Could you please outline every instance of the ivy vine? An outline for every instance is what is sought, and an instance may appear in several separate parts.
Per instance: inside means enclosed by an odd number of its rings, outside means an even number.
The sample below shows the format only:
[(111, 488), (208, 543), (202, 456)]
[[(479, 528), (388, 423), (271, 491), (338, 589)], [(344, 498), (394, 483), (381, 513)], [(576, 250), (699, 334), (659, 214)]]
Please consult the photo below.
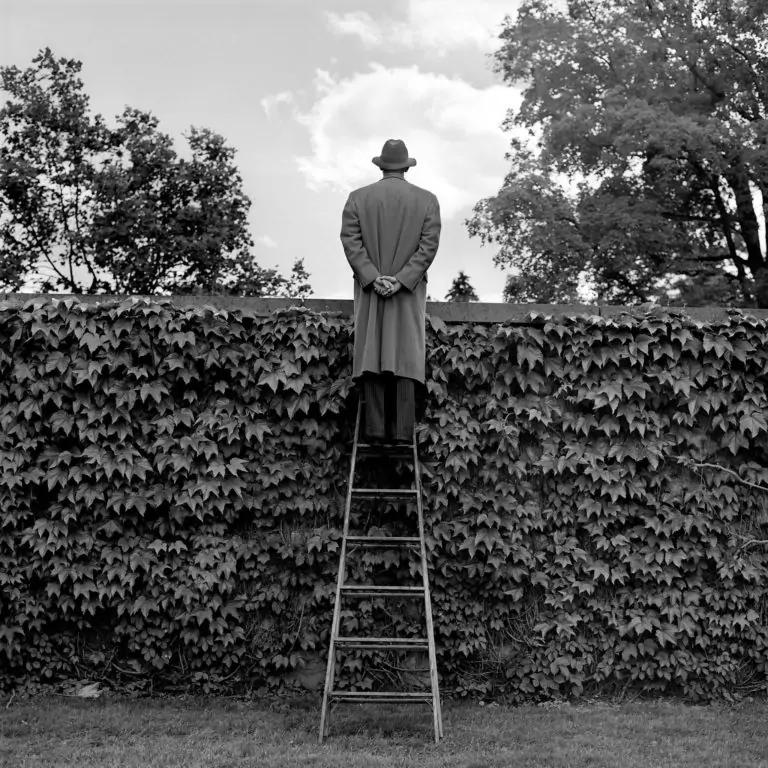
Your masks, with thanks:
[[(170, 301), (127, 300), (96, 304), (38, 299), (22, 305), (0, 304), (0, 689), (74, 677), (106, 680), (117, 686), (220, 691), (292, 684), (300, 670), (322, 663), (327, 649), (356, 400), (351, 374), (352, 328), (349, 317), (294, 308), (259, 318), (211, 307), (179, 308)], [(768, 374), (768, 325), (734, 310), (726, 323), (701, 324), (675, 312), (647, 311), (612, 318), (531, 316), (529, 324), (449, 324), (428, 316), (426, 404), (418, 433), (440, 675), (445, 691), (533, 699), (628, 687), (704, 699), (766, 689), (768, 626), (768, 430), (765, 387)], [(353, 568), (360, 579), (377, 569), (398, 578), (411, 567), (397, 556), (369, 556)], [(365, 635), (382, 606), (374, 600), (344, 612), (343, 629)], [(364, 656), (348, 658), (341, 669), (348, 685), (369, 688), (379, 684)], [(416, 619), (403, 606), (386, 613), (393, 631), (414, 631)]]

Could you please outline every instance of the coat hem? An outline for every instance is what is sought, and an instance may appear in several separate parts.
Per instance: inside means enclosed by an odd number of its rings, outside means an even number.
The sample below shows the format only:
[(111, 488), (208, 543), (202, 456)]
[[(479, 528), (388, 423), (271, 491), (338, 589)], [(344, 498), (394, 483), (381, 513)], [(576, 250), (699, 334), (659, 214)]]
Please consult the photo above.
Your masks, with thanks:
[(352, 374), (352, 380), (356, 381), (366, 374), (371, 374), (375, 375), (388, 374), (404, 378), (410, 378), (424, 386), (425, 386), (425, 376), (416, 375), (411, 371), (397, 371), (390, 369), (375, 370), (367, 368)]

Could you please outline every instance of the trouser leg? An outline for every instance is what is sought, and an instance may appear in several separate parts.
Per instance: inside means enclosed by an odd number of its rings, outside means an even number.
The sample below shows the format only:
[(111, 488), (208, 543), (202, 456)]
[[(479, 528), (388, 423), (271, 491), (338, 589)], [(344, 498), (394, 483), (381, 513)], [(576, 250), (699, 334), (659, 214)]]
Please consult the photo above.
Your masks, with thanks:
[(388, 429), (388, 437), (395, 440), (412, 441), (415, 418), (415, 393), (413, 380), (405, 377), (392, 377), (389, 393), (391, 406), (387, 425)]
[(386, 434), (385, 429), (385, 398), (386, 390), (384, 380), (379, 376), (370, 374), (363, 377), (363, 389), (365, 402), (364, 415), (364, 428), (363, 433), (364, 439), (378, 438), (384, 439)]

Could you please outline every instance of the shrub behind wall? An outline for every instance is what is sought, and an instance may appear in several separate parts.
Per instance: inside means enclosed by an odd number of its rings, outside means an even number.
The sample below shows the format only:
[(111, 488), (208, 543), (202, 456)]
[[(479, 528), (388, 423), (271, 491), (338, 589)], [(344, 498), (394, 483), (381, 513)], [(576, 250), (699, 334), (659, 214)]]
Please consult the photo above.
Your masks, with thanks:
[[(259, 318), (211, 308), (180, 309), (168, 301), (122, 301), (95, 305), (39, 300), (18, 306), (0, 304), (0, 686), (8, 690), (22, 682), (102, 679), (119, 686), (232, 690), (294, 682), (305, 666), (321, 668), (327, 648), (356, 397), (351, 380), (352, 327), (349, 318), (294, 309)], [(426, 413), (418, 429), (440, 671), (445, 691), (539, 697), (625, 687), (705, 697), (765, 689), (767, 635), (766, 556), (768, 494), (753, 485), (767, 485), (766, 420), (767, 324), (734, 312), (727, 324), (702, 325), (670, 312), (617, 319), (532, 317), (530, 325), (446, 323), (428, 318)], [(385, 683), (353, 656), (341, 670), (347, 684), (370, 687)], [(372, 601), (344, 613), (342, 631), (365, 633), (378, 604)], [(361, 579), (373, 568), (403, 572), (404, 563), (375, 558), (354, 572)], [(408, 615), (393, 613), (392, 627), (410, 627)]]

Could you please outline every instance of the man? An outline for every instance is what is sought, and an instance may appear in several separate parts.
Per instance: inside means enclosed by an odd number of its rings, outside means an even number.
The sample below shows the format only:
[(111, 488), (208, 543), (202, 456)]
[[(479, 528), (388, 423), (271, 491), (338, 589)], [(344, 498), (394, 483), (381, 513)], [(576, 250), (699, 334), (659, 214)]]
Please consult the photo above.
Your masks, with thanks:
[(354, 274), (354, 338), (353, 379), (362, 386), (365, 401), (363, 439), (372, 442), (411, 442), (415, 420), (416, 385), (425, 390), (425, 327), (427, 272), (438, 248), (441, 225), (438, 200), (434, 194), (406, 181), (404, 175), (415, 163), (402, 140), (390, 139), (384, 143), (381, 154), (371, 159), (384, 173), (379, 181), (351, 192), (343, 209), (341, 239), (345, 253)]

